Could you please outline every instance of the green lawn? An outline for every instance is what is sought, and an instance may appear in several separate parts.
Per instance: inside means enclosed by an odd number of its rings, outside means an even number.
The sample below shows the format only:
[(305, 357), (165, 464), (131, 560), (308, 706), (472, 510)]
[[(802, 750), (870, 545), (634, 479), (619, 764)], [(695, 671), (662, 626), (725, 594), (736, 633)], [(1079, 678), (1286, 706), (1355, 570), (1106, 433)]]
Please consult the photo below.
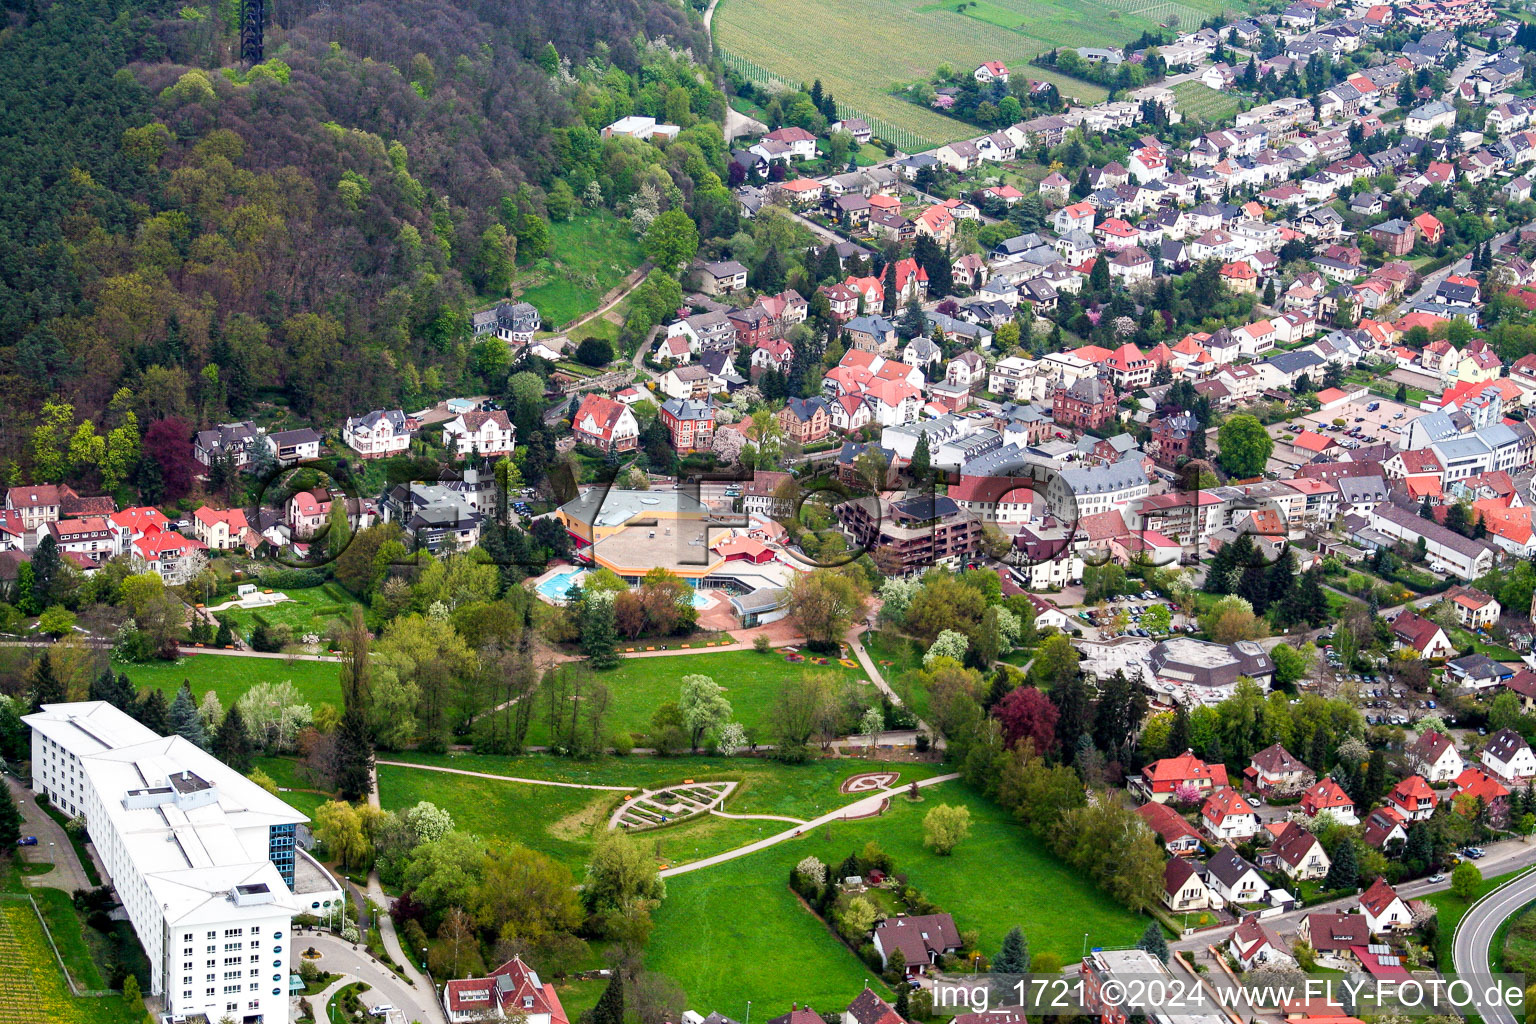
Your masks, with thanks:
[(1502, 958), (1491, 965), (1495, 971), (1536, 975), (1536, 908), (1527, 907), (1508, 922), (1503, 934), (1503, 945), (1501, 950), (1495, 950), (1495, 955)]
[(322, 701), (340, 705), (339, 665), (333, 662), (229, 656), (210, 653), (182, 657), (175, 662), (159, 661), (140, 663), (113, 662), (114, 670), (126, 673), (136, 687), (160, 689), (172, 698), (184, 679), (188, 681), (199, 700), (208, 689), (215, 690), (226, 708), (257, 683), (292, 681), (303, 699), (315, 707)]
[(101, 990), (107, 987), (88, 941), (85, 927), (75, 909), (70, 895), (60, 890), (51, 888), (37, 888), (30, 891), (40, 910), (61, 956), (71, 975), (82, 989)]
[(546, 329), (557, 330), (569, 322), (598, 308), (600, 299), (643, 261), (640, 243), (626, 223), (607, 210), (582, 214), (569, 221), (550, 224), (552, 254), (519, 271), (513, 286), (520, 300), (530, 302), (538, 308)]
[[(847, 1005), (872, 973), (813, 917), (787, 888), (788, 871), (810, 853), (833, 865), (872, 838), (894, 857), (897, 866), (927, 897), (953, 915), (960, 930), (978, 929), (983, 948), (996, 949), (1009, 927), (1022, 925), (1033, 952), (1052, 951), (1069, 961), (1080, 955), (1085, 933), (1089, 945), (1122, 946), (1133, 944), (1145, 928), (1145, 919), (1119, 908), (1049, 855), (1040, 843), (1000, 808), (956, 781), (925, 790), (926, 801), (913, 805), (898, 797), (883, 818), (833, 825), (761, 852), (668, 880), (668, 897), (655, 914), (656, 928), (647, 949), (647, 964), (681, 983), (692, 1005), (706, 1005), (734, 1017), (750, 999), (755, 1013), (775, 1015), (796, 999), (822, 1011)], [(972, 834), (949, 858), (938, 858), (922, 846), (921, 821), (926, 810), (942, 802), (966, 804), (972, 812)], [(1008, 873), (1007, 885), (984, 884), (1001, 869)]]
[[(523, 778), (652, 789), (685, 780), (734, 780), (739, 783), (723, 809), (732, 814), (768, 814), (809, 820), (858, 798), (838, 792), (842, 780), (870, 770), (896, 770), (904, 783), (942, 773), (942, 765), (831, 759), (793, 766), (756, 758), (607, 758), (581, 763), (543, 754), (514, 758), (485, 755), (413, 755), (381, 755), (381, 759), (450, 766), (458, 769)], [(426, 799), (450, 811), (459, 827), (490, 840), (519, 842), (558, 858), (580, 875), (594, 837), (623, 793), (496, 781), (383, 764), (379, 769), (381, 801), (386, 808), (401, 809)], [(670, 865), (699, 859), (751, 843), (792, 826), (787, 822), (702, 816), (639, 834), (660, 863)], [(305, 794), (284, 794), (285, 799)]]
[(270, 776), (279, 786), (281, 798), (298, 810), (313, 818), (316, 808), (334, 798), (334, 794), (317, 791), (308, 780), (300, 779), (295, 771), (298, 762), (291, 758), (275, 757), (257, 757), (254, 765)]
[(1520, 660), (1520, 655), (1509, 648), (1485, 642), (1477, 638), (1475, 634), (1458, 627), (1454, 627), (1446, 631), (1450, 639), (1459, 651), (1470, 644), (1477, 652), (1499, 661), (1513, 662)]
[(584, 866), (595, 825), (617, 801), (619, 794), (600, 791), (503, 782), (407, 768), (379, 766), (378, 779), (381, 806), (398, 811), (425, 799), (450, 811), (458, 827), (495, 844), (518, 843), (547, 854), (567, 865), (579, 877)]
[(888, 683), (919, 718), (925, 718), (928, 712), (928, 693), (925, 687), (906, 684), (906, 674), (921, 669), (924, 649), (918, 641), (884, 630), (865, 633), (863, 640), (866, 649)]
[[(607, 725), (608, 731), (628, 731), (638, 739), (649, 730), (651, 717), (659, 704), (678, 700), (681, 677), (691, 674), (706, 674), (725, 689), (725, 696), (732, 704), (734, 719), (762, 741), (766, 741), (768, 715), (783, 684), (807, 671), (828, 671), (874, 690), (859, 668), (849, 669), (832, 660), (824, 667), (808, 661), (791, 664), (781, 652), (732, 651), (660, 657), (622, 659), (618, 667), (595, 675), (608, 689), (611, 699)], [(546, 745), (549, 735), (542, 711), (536, 713), (529, 739), (531, 745)]]
[(349, 615), (353, 601), (347, 593), (333, 584), (326, 587), (311, 587), (282, 592), (290, 599), (261, 609), (232, 608), (214, 614), (229, 619), (232, 628), (248, 640), (259, 617), (270, 626), (282, 624), (289, 626), (297, 639), (300, 634), (313, 633), (325, 639), (330, 624)]

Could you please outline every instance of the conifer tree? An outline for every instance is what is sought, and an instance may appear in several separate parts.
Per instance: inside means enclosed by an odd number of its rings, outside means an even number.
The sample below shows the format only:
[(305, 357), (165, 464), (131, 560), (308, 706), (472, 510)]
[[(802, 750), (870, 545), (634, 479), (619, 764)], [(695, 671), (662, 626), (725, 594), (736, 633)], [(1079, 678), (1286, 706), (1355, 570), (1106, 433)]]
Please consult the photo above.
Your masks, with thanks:
[(1001, 974), (1028, 974), (1031, 959), (1026, 940), (1020, 928), (1016, 925), (1006, 934), (999, 952), (992, 962), (993, 973)]
[(190, 687), (189, 681), (184, 680), (170, 706), (168, 718), (171, 731), (201, 748), (207, 748), (208, 739), (198, 711), (197, 704)]
[(1137, 944), (1137, 948), (1154, 956), (1166, 964), (1169, 957), (1169, 948), (1161, 926), (1157, 920), (1151, 920)]
[(8, 786), (0, 786), (0, 849), (7, 851), (15, 851), (20, 836), (24, 820), (17, 807)]
[(44, 704), (61, 703), (67, 700), (67, 693), (55, 674), (49, 652), (45, 651), (32, 666), (30, 691), (32, 696), (31, 713), (37, 713)]
[(242, 774), (248, 773), (252, 767), (252, 756), (249, 732), (237, 705), (231, 704), (217, 730), (212, 752), (224, 763)]
[(344, 713), (337, 731), (337, 790), (343, 800), (354, 801), (366, 799), (371, 791), (374, 756), (372, 739), (362, 709), (352, 705)]
[(143, 700), (138, 703), (138, 720), (149, 729), (162, 735), (168, 733), (168, 706), (163, 692), (157, 689), (149, 689)]

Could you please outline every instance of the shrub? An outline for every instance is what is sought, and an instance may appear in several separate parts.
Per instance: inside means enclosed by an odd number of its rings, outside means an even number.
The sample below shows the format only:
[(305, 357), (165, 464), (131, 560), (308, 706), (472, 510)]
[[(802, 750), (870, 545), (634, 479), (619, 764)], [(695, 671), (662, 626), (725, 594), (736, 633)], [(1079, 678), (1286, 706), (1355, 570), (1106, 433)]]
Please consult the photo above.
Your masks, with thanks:
[(626, 731), (620, 731), (614, 733), (610, 741), (615, 755), (626, 756), (632, 752), (635, 744), (632, 735)]
[(768, 653), (773, 649), (770, 641), (766, 634), (761, 634), (754, 640), (753, 649), (760, 653)]

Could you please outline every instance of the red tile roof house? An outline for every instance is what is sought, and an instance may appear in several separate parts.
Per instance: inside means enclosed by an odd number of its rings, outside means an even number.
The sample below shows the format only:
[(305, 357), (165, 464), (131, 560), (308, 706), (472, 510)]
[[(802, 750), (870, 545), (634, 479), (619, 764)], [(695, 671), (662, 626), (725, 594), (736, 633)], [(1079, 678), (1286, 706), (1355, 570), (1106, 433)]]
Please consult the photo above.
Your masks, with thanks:
[(1353, 801), (1335, 781), (1329, 777), (1321, 780), (1308, 789), (1301, 798), (1300, 809), (1309, 817), (1314, 817), (1320, 813), (1327, 812), (1344, 825), (1356, 825), (1358, 821)]
[(1386, 797), (1386, 804), (1395, 809), (1408, 821), (1426, 820), (1432, 816), (1438, 801), (1436, 794), (1422, 776), (1414, 775), (1399, 782)]
[(1392, 805), (1385, 805), (1374, 810), (1367, 816), (1362, 833), (1362, 839), (1367, 845), (1392, 855), (1395, 847), (1399, 850), (1406, 842), (1407, 835), (1404, 815)]
[(1443, 659), (1455, 654), (1455, 648), (1443, 630), (1436, 624), (1411, 611), (1404, 610), (1391, 623), (1392, 632), (1400, 648), (1413, 648), (1426, 660)]
[(1292, 880), (1318, 879), (1326, 875), (1331, 865), (1330, 859), (1315, 836), (1300, 824), (1288, 821), (1269, 848), (1258, 855), (1259, 866), (1268, 867), (1278, 866)]
[(1181, 755), (1156, 761), (1146, 766), (1140, 775), (1129, 780), (1128, 787), (1138, 800), (1165, 803), (1175, 799), (1176, 794), (1187, 793), (1196, 801), (1213, 789), (1228, 786), (1228, 779), (1225, 765), (1219, 764), (1208, 765), (1193, 755), (1190, 750)]
[(1369, 942), (1369, 928), (1363, 915), (1325, 912), (1306, 914), (1296, 934), (1317, 952), (1351, 960), (1355, 959), (1352, 947), (1364, 945)]
[(1228, 949), (1245, 971), (1261, 965), (1294, 966), (1296, 962), (1277, 935), (1261, 924), (1257, 917), (1249, 917), (1242, 922), (1229, 938)]
[(1442, 784), (1450, 781), (1460, 774), (1464, 767), (1463, 759), (1456, 749), (1452, 738), (1434, 730), (1426, 730), (1405, 751), (1407, 762), (1431, 784)]
[(938, 963), (941, 957), (961, 951), (961, 940), (950, 913), (916, 916), (899, 915), (885, 919), (874, 930), (873, 943), (884, 968), (892, 953), (898, 949), (903, 953), (906, 963), (906, 973), (909, 977), (925, 973), (928, 967)]
[(528, 1024), (568, 1024), (568, 1018), (553, 986), (545, 982), (519, 958), (514, 957), (483, 978), (450, 979), (443, 986), (443, 1004), (450, 1024), (471, 1021), (520, 1018)]
[(896, 1014), (892, 1005), (888, 1003), (867, 987), (860, 993), (842, 1014), (841, 1024), (905, 1024), (902, 1018)]
[(1360, 898), (1360, 911), (1366, 920), (1367, 926), (1373, 934), (1383, 934), (1389, 931), (1406, 930), (1411, 924), (1412, 914), (1407, 904), (1384, 879), (1378, 878)]
[(605, 451), (627, 451), (637, 448), (639, 429), (638, 423), (629, 407), (601, 395), (587, 394), (583, 399), (572, 419), (571, 429), (578, 441), (591, 444)]
[(1452, 799), (1454, 810), (1470, 817), (1481, 812), (1489, 825), (1496, 828), (1504, 826), (1508, 822), (1510, 790), (1486, 771), (1478, 767), (1468, 767), (1456, 780), (1457, 791)]
[(1286, 794), (1300, 791), (1315, 782), (1315, 774), (1308, 766), (1297, 759), (1280, 744), (1276, 743), (1254, 755), (1248, 768), (1244, 770), (1244, 789), (1261, 793), (1279, 793)]
[(1238, 791), (1230, 787), (1224, 787), (1211, 793), (1202, 806), (1202, 824), (1208, 834), (1218, 841), (1229, 842), (1242, 842), (1255, 836), (1259, 829), (1259, 820), (1256, 811)]
[(1177, 856), (1191, 856), (1199, 853), (1203, 845), (1200, 835), (1184, 817), (1167, 805), (1154, 801), (1149, 801), (1135, 809), (1148, 827), (1158, 834), (1167, 851)]

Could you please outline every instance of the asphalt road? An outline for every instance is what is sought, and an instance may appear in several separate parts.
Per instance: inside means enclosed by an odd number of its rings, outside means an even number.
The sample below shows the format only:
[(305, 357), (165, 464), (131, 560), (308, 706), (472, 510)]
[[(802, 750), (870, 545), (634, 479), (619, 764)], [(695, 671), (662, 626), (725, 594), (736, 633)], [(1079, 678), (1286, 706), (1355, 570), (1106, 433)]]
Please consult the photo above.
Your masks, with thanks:
[[(1536, 872), (1528, 872), (1487, 895), (1470, 909), (1460, 921), (1453, 941), (1453, 961), (1458, 974), (1484, 976), (1492, 973), (1490, 959), (1491, 945), (1500, 926), (1523, 907), (1536, 900)], [(1485, 986), (1474, 984), (1471, 988), (1484, 1024), (1517, 1024), (1517, 1017), (1505, 1005), (1486, 1002), (1479, 997)]]
[(444, 1015), (433, 993), (407, 984), (360, 948), (356, 948), (336, 936), (316, 930), (307, 932), (295, 932), (295, 950), (304, 950), (312, 946), (323, 955), (317, 964), (321, 969), (344, 976), (346, 980), (367, 982), (371, 988), (360, 996), (360, 1001), (369, 1008), (389, 1004), (401, 1012), (390, 1014), (387, 1024), (409, 1024), (413, 1022), (436, 1024), (443, 1019)]
[(23, 848), (21, 854), (23, 859), (34, 862), (52, 862), (54, 870), (45, 874), (26, 877), (27, 884), (56, 888), (69, 893), (82, 889), (88, 890), (92, 888), (68, 838), (63, 829), (37, 805), (30, 790), (8, 775), (6, 783), (24, 820), (21, 834), (34, 836), (39, 840), (36, 846)]
[[(1469, 255), (1450, 265), (1423, 278), (1420, 288), (1413, 295), (1402, 302), (1400, 306), (1405, 309), (1414, 303), (1430, 298), (1446, 278), (1453, 274), (1467, 274), (1470, 270), (1471, 260)], [(1493, 237), (1490, 241), (1495, 252), (1521, 229), (1516, 228)]]

